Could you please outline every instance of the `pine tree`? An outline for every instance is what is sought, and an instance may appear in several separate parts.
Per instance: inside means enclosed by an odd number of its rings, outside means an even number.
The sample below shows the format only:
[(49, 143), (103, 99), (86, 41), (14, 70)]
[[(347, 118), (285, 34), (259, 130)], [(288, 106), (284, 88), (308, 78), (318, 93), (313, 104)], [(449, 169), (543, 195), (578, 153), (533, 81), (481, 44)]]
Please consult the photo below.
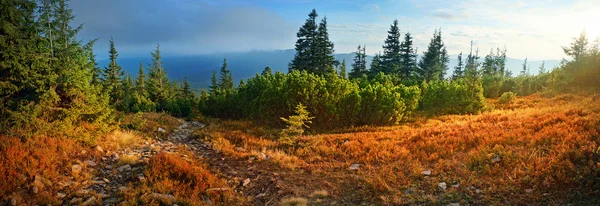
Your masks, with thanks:
[(402, 78), (405, 79), (410, 79), (415, 71), (415, 70), (417, 66), (416, 57), (417, 57), (416, 52), (413, 48), (413, 39), (411, 33), (406, 33), (403, 41), (400, 45), (400, 60), (401, 64), (399, 73), (400, 73)]
[(335, 65), (339, 64), (335, 59), (333, 54), (334, 52), (334, 44), (329, 40), (329, 36), (327, 28), (327, 20), (325, 16), (320, 23), (317, 30), (317, 37), (314, 43), (316, 54), (312, 61), (316, 61), (316, 69), (315, 73), (317, 74), (324, 75), (335, 74), (334, 64)]
[(587, 38), (585, 32), (582, 32), (578, 38), (576, 38), (574, 42), (568, 47), (563, 47), (563, 50), (565, 54), (572, 57), (575, 62), (579, 62), (584, 55), (586, 54), (588, 47), (588, 43), (589, 43)]
[(219, 86), (220, 90), (224, 92), (231, 91), (233, 90), (234, 86), (232, 74), (228, 67), (226, 59), (224, 59), (223, 64), (220, 70), (220, 75)]
[(211, 95), (216, 95), (218, 92), (219, 91), (219, 87), (217, 78), (217, 74), (215, 70), (213, 70), (213, 73), (211, 77), (211, 85), (209, 86), (210, 90), (209, 91)]
[(348, 76), (351, 79), (360, 78), (364, 75), (368, 73), (366, 65), (366, 46), (361, 47), (360, 45), (359, 45), (356, 52), (355, 53), (354, 61), (352, 65), (352, 69)]
[(545, 74), (546, 72), (545, 65), (545, 61), (543, 61), (539, 68), (539, 74)]
[(146, 84), (149, 95), (151, 101), (158, 103), (158, 110), (160, 111), (164, 110), (167, 103), (171, 98), (171, 94), (170, 93), (171, 89), (171, 85), (165, 69), (162, 66), (162, 57), (160, 51), (160, 45), (157, 45), (155, 50), (151, 54), (152, 58), (152, 62), (149, 67), (149, 71), (148, 80)]
[(93, 51), (90, 47), (89, 53), (91, 54), (90, 57), (90, 63), (92, 66), (92, 77), (91, 84), (96, 85), (100, 85), (102, 80), (101, 76), (103, 71), (103, 70), (99, 68), (96, 59), (96, 53), (95, 55)]
[(398, 74), (402, 63), (401, 49), (400, 40), (400, 31), (398, 27), (398, 21), (394, 20), (388, 32), (388, 35), (383, 46), (383, 54), (381, 57), (381, 69), (380, 71), (386, 74)]
[(341, 65), (339, 69), (339, 76), (345, 79), (347, 78), (346, 69), (346, 63), (345, 59), (344, 59), (341, 64)]
[(490, 52), (484, 59), (484, 61), (482, 65), (482, 75), (487, 76), (491, 76), (497, 74), (499, 71), (497, 63), (497, 59), (493, 51), (493, 47), (490, 51)]
[(442, 40), (441, 31), (439, 29), (434, 32), (434, 34), (428, 47), (428, 50), (423, 53), (423, 57), (419, 63), (420, 71), (419, 71), (421, 79), (428, 81), (439, 79), (439, 80), (444, 79), (445, 73), (446, 75), (447, 65), (449, 58), (446, 49)]
[(121, 87), (121, 81), (124, 74), (117, 62), (118, 53), (115, 47), (114, 40), (111, 36), (109, 50), (109, 59), (110, 61), (108, 67), (105, 67), (103, 75), (104, 76), (103, 83), (106, 92), (110, 94), (110, 98), (111, 102), (118, 104), (120, 100), (121, 102), (123, 89)]
[(464, 77), (463, 63), (462, 56), (462, 51), (458, 56), (458, 62), (456, 67), (455, 65), (454, 71), (452, 76), (452, 80), (456, 80), (461, 78)]
[(499, 74), (503, 76), (501, 77), (504, 78), (506, 71), (506, 54), (507, 50), (506, 47), (503, 49), (497, 48), (496, 61), (497, 66)]
[(289, 66), (289, 72), (294, 71), (292, 70), (308, 71), (313, 73), (316, 72), (316, 66), (313, 61), (317, 53), (315, 43), (318, 34), (317, 29), (318, 29), (317, 20), (318, 15), (315, 9), (313, 9), (310, 14), (304, 25), (300, 28), (297, 34), (298, 41), (297, 39), (295, 46), (296, 53), (292, 61)]
[(368, 72), (369, 77), (372, 78), (379, 74), (380, 73), (382, 69), (381, 54), (379, 53), (375, 55), (371, 63), (369, 72)]
[(529, 72), (528, 74), (528, 66), (527, 61), (528, 63), (528, 58), (526, 58), (523, 63), (522, 65), (522, 69), (520, 73), (520, 76), (528, 76)]
[(261, 76), (271, 75), (272, 73), (272, 69), (268, 66), (266, 67), (264, 67), (266, 68), (262, 71)]
[(145, 83), (146, 77), (144, 71), (143, 65), (141, 61), (140, 61), (139, 65), (139, 69), (135, 82), (136, 93), (141, 96), (143, 97), (147, 97), (148, 96)]
[(135, 94), (135, 88), (133, 84), (133, 80), (129, 74), (127, 74), (122, 82), (122, 84), (120, 87), (122, 90), (122, 101), (121, 101), (119, 106), (119, 110), (126, 112), (130, 112), (131, 110), (131, 105), (133, 102)]
[(182, 92), (184, 98), (190, 100), (194, 98), (193, 94), (191, 90), (190, 82), (188, 80), (187, 75), (184, 79), (183, 85)]

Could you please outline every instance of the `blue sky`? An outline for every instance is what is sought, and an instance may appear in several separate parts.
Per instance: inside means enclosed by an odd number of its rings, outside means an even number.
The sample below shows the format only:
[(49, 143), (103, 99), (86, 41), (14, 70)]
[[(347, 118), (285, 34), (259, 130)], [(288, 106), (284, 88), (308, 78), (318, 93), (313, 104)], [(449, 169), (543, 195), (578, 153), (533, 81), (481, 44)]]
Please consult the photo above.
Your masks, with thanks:
[(394, 19), (398, 19), (402, 33), (412, 32), (419, 52), (424, 51), (435, 29), (440, 28), (449, 53), (468, 52), (471, 39), (482, 55), (487, 54), (492, 47), (507, 47), (509, 56), (514, 58), (547, 59), (559, 59), (564, 57), (561, 47), (569, 44), (572, 38), (585, 30), (592, 41), (600, 34), (600, 5), (594, 0), (533, 0), (529, 1), (511, 0), (502, 1), (492, 0), (468, 0), (454, 1), (432, 0), (167, 0), (107, 0), (103, 1), (85, 0), (71, 1), (77, 23), (85, 23), (84, 29), (79, 36), (85, 39), (101, 38), (96, 47), (99, 58), (105, 58), (109, 37), (114, 36), (120, 56), (134, 56), (147, 55), (158, 42), (165, 55), (189, 55), (237, 51), (285, 49), (293, 48), (296, 38), (295, 34), (306, 18), (311, 9), (316, 8), (320, 18), (327, 16), (329, 26), (330, 38), (334, 43), (337, 54), (353, 52), (358, 44), (366, 44), (369, 55), (380, 51), (389, 26)]

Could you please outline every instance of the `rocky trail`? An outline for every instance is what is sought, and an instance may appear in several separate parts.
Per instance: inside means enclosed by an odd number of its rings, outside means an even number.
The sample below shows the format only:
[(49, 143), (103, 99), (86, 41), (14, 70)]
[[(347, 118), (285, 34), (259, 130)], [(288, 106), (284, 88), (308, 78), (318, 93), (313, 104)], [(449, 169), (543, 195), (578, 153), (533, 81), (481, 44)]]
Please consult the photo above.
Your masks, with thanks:
[[(120, 192), (128, 189), (137, 182), (145, 180), (144, 171), (150, 158), (159, 152), (173, 153), (181, 155), (183, 159), (190, 160), (188, 155), (177, 153), (181, 149), (192, 151), (207, 167), (213, 174), (226, 181), (229, 187), (221, 188), (210, 188), (209, 190), (223, 191), (232, 190), (247, 198), (249, 202), (255, 205), (274, 205), (281, 196), (286, 194), (278, 189), (281, 185), (277, 183), (283, 179), (280, 173), (261, 169), (263, 164), (269, 164), (264, 161), (255, 161), (256, 157), (252, 157), (248, 159), (237, 159), (229, 157), (212, 148), (210, 144), (191, 137), (192, 132), (205, 126), (201, 122), (189, 121), (183, 123), (166, 138), (151, 138), (144, 142), (142, 146), (130, 149), (125, 149), (117, 151), (105, 151), (99, 146), (94, 147), (91, 152), (98, 152), (104, 154), (98, 159), (74, 160), (71, 169), (71, 174), (67, 174), (58, 182), (59, 190), (56, 196), (62, 200), (64, 205), (116, 205), (123, 201), (120, 196)], [(36, 176), (32, 188), (32, 192), (37, 193), (46, 186), (53, 186), (52, 182), (40, 176)], [(161, 199), (176, 199), (172, 195), (155, 193), (151, 195)], [(257, 156), (266, 160), (267, 155), (261, 154)], [(164, 132), (163, 128), (159, 128), (158, 132)], [(89, 151), (81, 151), (85, 153)]]

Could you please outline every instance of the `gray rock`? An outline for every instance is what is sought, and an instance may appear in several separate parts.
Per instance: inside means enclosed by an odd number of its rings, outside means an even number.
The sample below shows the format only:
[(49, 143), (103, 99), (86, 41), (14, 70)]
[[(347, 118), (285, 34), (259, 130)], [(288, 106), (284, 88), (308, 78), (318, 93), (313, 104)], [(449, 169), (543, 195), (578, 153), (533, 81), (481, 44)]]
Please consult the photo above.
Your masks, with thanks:
[(360, 168), (360, 164), (353, 164), (347, 169), (350, 170), (358, 170)]
[(448, 189), (447, 188), (447, 184), (444, 182), (439, 182), (441, 183), (437, 183), (439, 184), (437, 185), (439, 189), (444, 190)]
[(81, 204), (81, 206), (96, 205), (97, 203), (97, 198), (94, 196), (91, 197), (86, 200), (86, 201)]
[(532, 193), (533, 191), (533, 189), (526, 189), (525, 192), (528, 193)]
[(84, 161), (88, 166), (92, 166), (92, 167), (96, 166), (96, 163), (90, 160), (86, 160)]
[(491, 159), (491, 163), (496, 163), (501, 161), (501, 157), (498, 155), (496, 154), (495, 153)]
[(409, 188), (405, 190), (404, 193), (405, 194), (409, 195), (414, 193), (414, 190), (411, 188)]
[(109, 169), (109, 170), (113, 168), (112, 165), (107, 165), (106, 164), (105, 169)]
[(131, 166), (127, 164), (125, 165), (124, 165), (116, 169), (120, 172), (127, 172), (132, 170)]
[(51, 181), (39, 175), (36, 175), (34, 178), (33, 186), (34, 184), (34, 186), (40, 188), (38, 189), (42, 189), (46, 186), (51, 186), (54, 184)]
[(102, 180), (107, 183), (110, 183), (110, 180), (106, 178), (103, 178)]
[(125, 186), (121, 186), (117, 189), (120, 191), (125, 191), (127, 188)]
[(446, 206), (460, 206), (460, 204), (458, 203), (451, 203)]
[(458, 188), (460, 185), (460, 183), (455, 183), (457, 184), (454, 184), (450, 187), (454, 188)]
[(166, 130), (162, 128), (159, 127), (157, 130), (157, 131), (162, 133), (166, 133)]
[(103, 148), (98, 145), (94, 147), (94, 150), (102, 153), (104, 152)]
[(81, 198), (76, 197), (76, 198), (71, 199), (71, 201), (69, 201), (69, 204), (74, 205), (79, 203), (82, 202), (83, 199)]
[(422, 170), (422, 175), (427, 176), (431, 176), (432, 172), (431, 170), (424, 170), (423, 172)]

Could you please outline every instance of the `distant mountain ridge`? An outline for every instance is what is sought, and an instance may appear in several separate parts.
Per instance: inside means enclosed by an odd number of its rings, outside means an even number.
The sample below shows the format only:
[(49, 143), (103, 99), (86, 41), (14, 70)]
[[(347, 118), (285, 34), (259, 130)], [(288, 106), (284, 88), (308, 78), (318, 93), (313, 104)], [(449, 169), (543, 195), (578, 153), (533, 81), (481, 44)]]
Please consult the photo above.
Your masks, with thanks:
[[(255, 51), (243, 52), (218, 53), (212, 54), (189, 56), (167, 56), (163, 57), (163, 64), (170, 78), (178, 80), (182, 80), (187, 76), (193, 88), (206, 88), (210, 85), (210, 80), (213, 70), (218, 72), (225, 58), (227, 59), (228, 67), (232, 71), (236, 84), (242, 79), (247, 79), (262, 71), (267, 66), (271, 67), (274, 71), (288, 72), (288, 63), (293, 59), (295, 52), (292, 48), (287, 50)], [(133, 76), (138, 73), (140, 60), (146, 69), (150, 61), (150, 55), (143, 57), (135, 57), (119, 58), (118, 63), (125, 71)], [(522, 68), (523, 60), (508, 57), (506, 66), (514, 75), (518, 75)], [(348, 73), (351, 69), (351, 65), (354, 57), (354, 53), (342, 53), (334, 55), (338, 61), (346, 60), (347, 68)], [(560, 64), (560, 60), (545, 60), (545, 67), (548, 72)], [(527, 61), (531, 68), (530, 73), (537, 74), (542, 61)], [(448, 73), (451, 74), (457, 62), (457, 55), (451, 55)], [(110, 62), (106, 59), (98, 61), (100, 67), (103, 68)], [(369, 65), (373, 57), (368, 55), (367, 59)]]

